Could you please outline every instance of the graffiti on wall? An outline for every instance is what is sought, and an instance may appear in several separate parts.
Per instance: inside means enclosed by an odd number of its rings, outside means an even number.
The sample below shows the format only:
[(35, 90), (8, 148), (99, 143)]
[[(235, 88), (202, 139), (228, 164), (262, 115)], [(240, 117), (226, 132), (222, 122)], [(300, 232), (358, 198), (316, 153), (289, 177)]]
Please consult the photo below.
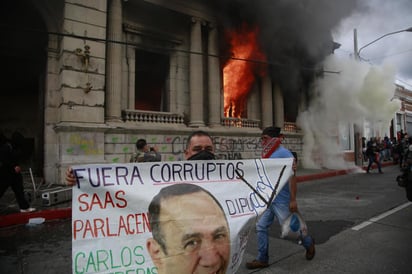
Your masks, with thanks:
[(240, 159), (245, 158), (241, 155), (247, 154), (249, 158), (259, 158), (260, 156), (261, 145), (259, 139), (255, 137), (214, 137), (213, 139), (214, 145), (215, 143), (217, 157), (220, 159), (231, 160)]
[[(185, 151), (188, 135), (151, 135), (145, 134), (141, 135), (111, 134), (83, 132), (64, 135), (61, 143), (65, 144), (63, 150), (69, 156), (103, 156), (106, 161), (114, 163), (122, 163), (129, 162), (132, 155), (137, 152), (135, 145), (138, 139), (146, 139), (149, 145), (153, 145), (157, 147), (162, 156), (162, 161), (179, 161), (184, 160), (184, 149)], [(260, 158), (262, 149), (259, 137), (223, 136), (212, 136), (213, 142), (216, 148), (215, 152), (217, 159), (228, 160), (255, 159)], [(299, 153), (301, 146), (301, 140), (298, 138), (285, 138), (284, 146)]]
[[(259, 158), (261, 149), (259, 138), (255, 137), (231, 137), (217, 136), (212, 138), (215, 145), (217, 158), (220, 159), (232, 160), (250, 158)], [(161, 136), (155, 135), (153, 136), (133, 136), (130, 138), (131, 144), (122, 144), (124, 145), (118, 153), (123, 154), (130, 155), (134, 154), (136, 141), (141, 138), (146, 139), (149, 145), (154, 145), (158, 147), (158, 151), (162, 154), (162, 160), (167, 161), (179, 161), (184, 159), (184, 152), (186, 145), (188, 136), (172, 135)], [(119, 138), (111, 138), (112, 143), (117, 143), (121, 142)], [(111, 162), (119, 162), (120, 157), (111, 158)], [(125, 159), (129, 159), (131, 156), (125, 156)]]
[(101, 155), (104, 153), (103, 146), (103, 138), (96, 134), (92, 133), (73, 133), (68, 136), (68, 144), (66, 149), (66, 153), (70, 155)]

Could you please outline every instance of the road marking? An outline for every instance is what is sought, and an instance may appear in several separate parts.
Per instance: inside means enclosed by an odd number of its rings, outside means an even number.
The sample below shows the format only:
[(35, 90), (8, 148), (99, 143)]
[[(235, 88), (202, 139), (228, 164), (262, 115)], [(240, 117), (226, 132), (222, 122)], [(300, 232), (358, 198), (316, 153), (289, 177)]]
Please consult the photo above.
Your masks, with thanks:
[(352, 230), (359, 231), (359, 230), (364, 228), (369, 225), (374, 223), (402, 209), (411, 205), (412, 205), (412, 202), (408, 202), (406, 203), (401, 205), (386, 212), (385, 212), (362, 223), (353, 227), (352, 226)]

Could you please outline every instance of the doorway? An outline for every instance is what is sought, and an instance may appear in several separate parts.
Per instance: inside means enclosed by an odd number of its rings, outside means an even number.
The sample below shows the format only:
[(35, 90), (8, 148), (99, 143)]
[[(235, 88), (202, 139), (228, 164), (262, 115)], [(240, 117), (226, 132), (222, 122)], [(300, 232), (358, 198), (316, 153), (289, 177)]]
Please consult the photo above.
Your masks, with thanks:
[(3, 1), (0, 13), (0, 57), (3, 67), (0, 77), (0, 129), (9, 139), (15, 131), (24, 136), (24, 154), (20, 162), (23, 168), (32, 168), (36, 174), (42, 175), (43, 165), (44, 137), (44, 94), (48, 39), (47, 30), (41, 16), (30, 1)]

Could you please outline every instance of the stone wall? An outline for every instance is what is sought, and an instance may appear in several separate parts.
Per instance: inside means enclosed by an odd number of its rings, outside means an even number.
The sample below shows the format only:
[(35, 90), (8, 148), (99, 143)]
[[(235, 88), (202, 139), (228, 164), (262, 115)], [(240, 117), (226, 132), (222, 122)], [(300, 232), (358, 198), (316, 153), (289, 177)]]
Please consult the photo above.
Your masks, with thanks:
[[(65, 132), (60, 134), (61, 136), (60, 140), (62, 153), (61, 166), (61, 180), (64, 180), (64, 172), (67, 166), (82, 164), (101, 163), (128, 163), (132, 154), (136, 151), (135, 144), (138, 139), (142, 138), (147, 140), (148, 144), (157, 146), (162, 156), (162, 161), (177, 161), (184, 160), (184, 150), (186, 146), (188, 132), (165, 134), (146, 133), (141, 134), (129, 133), (126, 132), (106, 133), (86, 131), (77, 131), (75, 132)], [(211, 134), (216, 150), (216, 154), (219, 159), (231, 160), (232, 159), (246, 159), (261, 158), (261, 152), (260, 135), (250, 136), (227, 136), (219, 134)], [(286, 134), (283, 143), (285, 147), (301, 155), (302, 151), (302, 141), (300, 134)]]

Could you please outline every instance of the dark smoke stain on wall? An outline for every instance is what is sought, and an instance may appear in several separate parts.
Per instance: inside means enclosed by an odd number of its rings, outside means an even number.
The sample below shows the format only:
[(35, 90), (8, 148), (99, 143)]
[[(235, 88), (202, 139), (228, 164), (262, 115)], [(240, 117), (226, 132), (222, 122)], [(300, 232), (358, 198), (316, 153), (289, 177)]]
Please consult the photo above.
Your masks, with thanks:
[[(292, 0), (257, 0), (253, 1), (247, 0), (214, 0), (215, 9), (219, 11), (218, 17), (222, 28), (235, 28), (245, 22), (251, 25), (258, 25), (260, 32), (259, 40), (262, 48), (268, 59), (269, 67), (269, 72), (274, 83), (278, 85), (284, 94), (285, 106), (285, 115), (286, 121), (296, 118), (299, 98), (300, 93), (307, 93), (317, 71), (321, 69), (317, 67), (325, 58), (333, 52), (334, 46), (332, 34), (332, 30), (357, 7), (357, 0)], [(231, 56), (227, 45), (221, 36), (221, 51), (224, 56)], [(225, 60), (221, 60), (223, 65)]]

